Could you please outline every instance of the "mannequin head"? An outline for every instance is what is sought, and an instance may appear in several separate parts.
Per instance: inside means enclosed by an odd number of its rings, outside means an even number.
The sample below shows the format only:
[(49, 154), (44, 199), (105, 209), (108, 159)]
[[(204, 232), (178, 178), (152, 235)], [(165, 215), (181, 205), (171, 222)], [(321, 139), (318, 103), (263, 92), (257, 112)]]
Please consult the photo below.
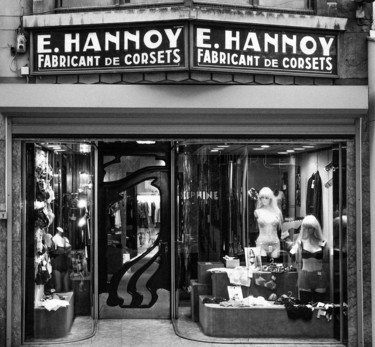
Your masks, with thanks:
[(316, 217), (312, 215), (307, 215), (303, 220), (301, 225), (301, 229), (300, 233), (299, 238), (303, 240), (309, 240), (318, 243), (323, 240), (322, 232), (320, 224)]
[(60, 234), (58, 235), (63, 236), (64, 232), (64, 231), (61, 227), (57, 227), (56, 230), (56, 234)]
[(275, 198), (273, 191), (268, 187), (264, 187), (259, 191), (258, 198), (257, 209), (264, 207), (268, 207), (272, 209), (278, 210), (277, 204)]

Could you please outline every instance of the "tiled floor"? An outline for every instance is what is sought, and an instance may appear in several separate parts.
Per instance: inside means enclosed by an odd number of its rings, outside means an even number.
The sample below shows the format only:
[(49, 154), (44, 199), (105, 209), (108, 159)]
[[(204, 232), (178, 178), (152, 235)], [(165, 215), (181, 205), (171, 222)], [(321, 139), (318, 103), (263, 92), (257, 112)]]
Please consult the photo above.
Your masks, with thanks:
[[(325, 344), (317, 341), (311, 344), (306, 344), (302, 341), (298, 343), (290, 343), (280, 340), (273, 340), (266, 343), (262, 343), (256, 340), (242, 339), (213, 339), (204, 335), (200, 330), (199, 326), (192, 322), (185, 324), (187, 322), (180, 322), (174, 327), (173, 323), (169, 320), (143, 319), (110, 319), (106, 320), (99, 320), (96, 329), (95, 335), (89, 339), (76, 342), (56, 344), (27, 344), (31, 347), (42, 346), (46, 347), (67, 346), (92, 347), (132, 347), (145, 346), (149, 347), (154, 346), (166, 347), (193, 346), (209, 347), (218, 346), (227, 346), (234, 343), (238, 346), (265, 347), (266, 346), (281, 346), (285, 347), (294, 346), (326, 346), (333, 347), (342, 346), (339, 344)], [(177, 335), (175, 329), (182, 333), (190, 338), (184, 338)], [(203, 340), (198, 341), (194, 339)]]

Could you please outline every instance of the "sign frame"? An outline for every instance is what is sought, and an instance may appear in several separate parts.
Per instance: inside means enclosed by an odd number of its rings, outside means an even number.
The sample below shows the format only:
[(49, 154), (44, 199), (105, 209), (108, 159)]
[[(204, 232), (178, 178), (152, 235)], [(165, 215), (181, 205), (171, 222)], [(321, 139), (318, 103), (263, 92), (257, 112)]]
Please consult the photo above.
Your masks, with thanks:
[[(30, 67), (31, 75), (35, 76), (42, 75), (68, 75), (106, 73), (146, 72), (165, 71), (186, 71), (189, 67), (189, 53), (188, 40), (189, 30), (188, 23), (179, 21), (177, 22), (170, 22), (166, 23), (162, 22), (147, 23), (149, 22), (127, 24), (123, 25), (119, 24), (114, 25), (92, 26), (77, 26), (45, 28), (39, 28), (31, 31), (30, 36), (30, 48), (31, 52), (30, 57)], [(177, 38), (183, 42), (179, 45), (183, 50), (181, 57), (181, 61), (177, 66), (169, 65), (154, 65), (126, 67), (127, 66), (109, 67), (95, 67), (87, 68), (81, 67), (66, 69), (53, 68), (44, 70), (37, 70), (35, 65), (38, 53), (35, 46), (36, 35), (48, 32), (58, 32), (62, 33), (67, 32), (86, 33), (90, 31), (95, 32), (110, 30), (134, 30), (138, 28), (153, 30), (156, 28), (162, 29), (182, 26), (182, 37)]]
[[(236, 23), (221, 23), (209, 21), (186, 21), (180, 20), (168, 22), (142, 22), (127, 24), (109, 24), (97, 26), (79, 26), (47, 27), (32, 29), (30, 33), (30, 65), (31, 75), (68, 75), (104, 73), (157, 72), (180, 71), (202, 71), (206, 72), (254, 74), (328, 78), (334, 79), (339, 78), (340, 46), (340, 30), (310, 30), (306, 28), (302, 29), (290, 27), (279, 27), (275, 26), (267, 27), (263, 25)], [(127, 65), (104, 67), (106, 66), (61, 68), (48, 68), (44, 70), (38, 70), (36, 63), (38, 53), (35, 46), (35, 35), (46, 33), (58, 33), (62, 36), (68, 33), (80, 33), (86, 36), (90, 31), (99, 35), (108, 32), (133, 30), (154, 31), (178, 27), (182, 27), (182, 32), (177, 39), (177, 47), (181, 51), (179, 64), (164, 64), (125, 66)], [(329, 72), (292, 69), (268, 68), (256, 66), (249, 67), (225, 65), (205, 64), (201, 65), (197, 64), (197, 47), (196, 28), (208, 28), (219, 31), (224, 35), (225, 31), (237, 31), (251, 32), (255, 35), (265, 35), (265, 33), (281, 34), (286, 36), (311, 37), (315, 38), (326, 37), (333, 38), (333, 47), (329, 47), (330, 55), (325, 57), (332, 59), (333, 71)], [(132, 51), (127, 51), (118, 49), (118, 55), (124, 55), (128, 52), (137, 54)], [(240, 50), (227, 51), (226, 54), (238, 54)], [(151, 50), (150, 48), (145, 54), (150, 54)], [(264, 59), (268, 59), (263, 51)], [(98, 54), (104, 54), (102, 49)], [(247, 41), (248, 46), (253, 42)], [(280, 56), (286, 55), (284, 51)], [(52, 42), (50, 48), (54, 48)], [(294, 53), (293, 57), (298, 56)]]
[(339, 63), (340, 59), (339, 54), (340, 49), (339, 30), (317, 30), (299, 29), (273, 26), (269, 28), (259, 25), (248, 24), (248, 27), (250, 27), (255, 31), (260, 30), (274, 32), (283, 32), (294, 33), (309, 35), (315, 35), (330, 36), (335, 38), (336, 55), (334, 56), (335, 60), (335, 73), (325, 73), (312, 71), (285, 69), (286, 70), (276, 69), (256, 68), (226, 67), (210, 66), (206, 65), (198, 66), (195, 61), (196, 47), (196, 36), (194, 31), (196, 27), (218, 27), (224, 30), (230, 29), (245, 28), (246, 25), (239, 23), (228, 23), (225, 26), (210, 22), (196, 22), (191, 24), (189, 30), (189, 45), (190, 49), (189, 54), (189, 63), (191, 71), (219, 72), (237, 74), (235, 73), (248, 74), (277, 75), (284, 75), (298, 77), (309, 77), (330, 78), (335, 79), (339, 78)]

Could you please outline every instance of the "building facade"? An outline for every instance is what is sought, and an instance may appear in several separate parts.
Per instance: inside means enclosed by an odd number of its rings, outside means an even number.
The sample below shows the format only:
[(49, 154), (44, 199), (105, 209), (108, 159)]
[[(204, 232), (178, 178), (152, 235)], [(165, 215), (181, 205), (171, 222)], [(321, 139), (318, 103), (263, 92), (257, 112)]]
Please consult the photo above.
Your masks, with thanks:
[(372, 40), (372, 1), (192, 0), (27, 0), (16, 2), (6, 0), (1, 20), (0, 109), (0, 249), (2, 281), (0, 285), (0, 343), (9, 346), (56, 341), (66, 342), (84, 340), (94, 334), (97, 319), (171, 319), (179, 335), (198, 340), (216, 342), (228, 339), (238, 343), (244, 337), (255, 341), (312, 344), (323, 341), (334, 345), (367, 346), (372, 344), (372, 307), (371, 202), (374, 191), (373, 172)]

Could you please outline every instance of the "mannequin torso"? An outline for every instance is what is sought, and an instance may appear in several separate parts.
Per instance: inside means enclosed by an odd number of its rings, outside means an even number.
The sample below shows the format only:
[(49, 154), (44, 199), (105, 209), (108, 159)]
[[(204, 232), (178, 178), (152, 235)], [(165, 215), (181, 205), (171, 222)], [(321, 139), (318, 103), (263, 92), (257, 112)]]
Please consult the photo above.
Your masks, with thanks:
[(256, 218), (257, 218), (259, 230), (259, 236), (256, 242), (280, 242), (277, 234), (278, 226), (281, 225), (281, 220), (279, 215), (270, 209), (263, 208), (255, 211), (254, 213)]

